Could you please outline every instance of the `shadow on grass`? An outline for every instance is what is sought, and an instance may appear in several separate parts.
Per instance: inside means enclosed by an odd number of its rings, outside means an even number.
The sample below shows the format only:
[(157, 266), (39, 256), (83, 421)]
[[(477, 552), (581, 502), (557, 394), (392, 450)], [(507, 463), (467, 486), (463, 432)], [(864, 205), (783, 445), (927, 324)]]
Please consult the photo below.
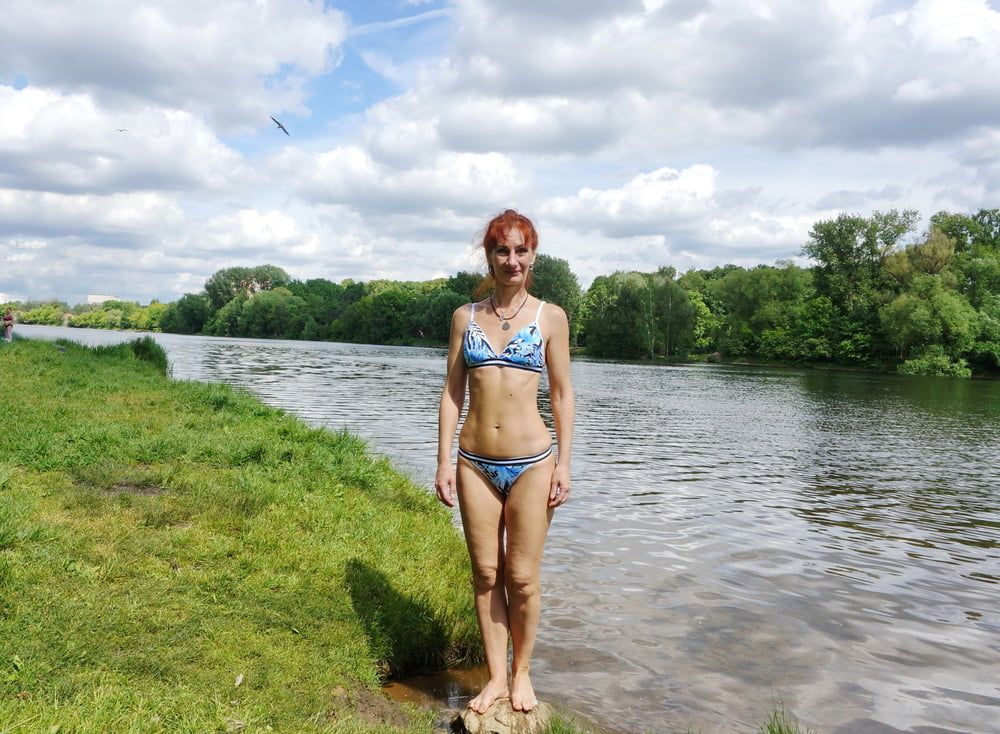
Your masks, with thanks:
[(392, 677), (422, 669), (438, 668), (446, 665), (450, 643), (444, 625), (437, 619), (429, 606), (394, 589), (386, 575), (355, 557), (346, 564), (346, 581), (355, 611), (365, 629), (373, 654), (380, 663), (384, 677)]

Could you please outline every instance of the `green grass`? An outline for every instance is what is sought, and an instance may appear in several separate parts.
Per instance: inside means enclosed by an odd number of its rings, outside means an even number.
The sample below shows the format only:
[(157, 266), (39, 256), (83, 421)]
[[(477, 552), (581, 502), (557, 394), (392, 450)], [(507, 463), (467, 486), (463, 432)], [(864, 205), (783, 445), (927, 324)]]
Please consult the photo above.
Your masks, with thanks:
[(782, 704), (778, 703), (774, 707), (769, 714), (768, 719), (759, 725), (759, 734), (812, 734), (812, 730), (802, 726), (796, 721), (794, 717), (785, 710)]
[(366, 452), (363, 442), (351, 435), (314, 429), (230, 387), (168, 380), (160, 348), (143, 342), (97, 349), (19, 340), (0, 351), (0, 732), (428, 732), (433, 714), (411, 710), (401, 719), (373, 713), (379, 707), (349, 704), (373, 693), (384, 676), (422, 667), (471, 661), (479, 648), (464, 544), (433, 497)]

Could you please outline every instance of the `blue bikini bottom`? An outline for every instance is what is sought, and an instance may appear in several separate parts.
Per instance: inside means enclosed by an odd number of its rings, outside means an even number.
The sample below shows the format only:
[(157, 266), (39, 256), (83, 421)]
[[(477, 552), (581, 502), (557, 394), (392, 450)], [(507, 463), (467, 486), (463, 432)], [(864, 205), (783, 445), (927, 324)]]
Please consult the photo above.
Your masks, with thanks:
[(468, 452), (459, 448), (458, 455), (472, 463), (490, 482), (499, 493), (504, 497), (508, 495), (511, 488), (524, 471), (548, 458), (552, 453), (553, 449), (551, 444), (547, 449), (537, 454), (530, 456), (501, 459), (486, 457)]

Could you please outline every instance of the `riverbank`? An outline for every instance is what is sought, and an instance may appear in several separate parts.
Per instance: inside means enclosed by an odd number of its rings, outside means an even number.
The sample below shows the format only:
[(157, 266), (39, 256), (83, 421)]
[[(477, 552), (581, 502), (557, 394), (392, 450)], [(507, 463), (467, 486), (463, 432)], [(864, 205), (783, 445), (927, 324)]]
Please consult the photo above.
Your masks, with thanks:
[[(370, 457), (357, 437), (314, 429), (227, 386), (173, 381), (131, 345), (95, 349), (21, 340), (0, 350), (4, 410), (0, 412), (0, 717), (5, 732), (258, 731), (389, 731), (385, 713), (357, 702), (379, 700), (378, 683), (387, 674), (472, 660), (478, 649), (478, 634), (468, 588), (469, 572), (463, 542), (434, 498), (394, 471), (386, 460)], [(393, 731), (426, 732), (432, 725), (433, 712), (394, 707)]]

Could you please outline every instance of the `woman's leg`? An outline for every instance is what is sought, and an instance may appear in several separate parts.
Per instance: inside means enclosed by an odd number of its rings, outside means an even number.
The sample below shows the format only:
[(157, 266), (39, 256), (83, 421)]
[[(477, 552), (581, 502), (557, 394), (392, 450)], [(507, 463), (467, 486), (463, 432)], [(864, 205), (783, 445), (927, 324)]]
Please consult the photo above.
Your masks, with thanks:
[(469, 702), (469, 707), (483, 714), (496, 699), (508, 696), (507, 669), (508, 622), (506, 593), (503, 578), (504, 566), (503, 531), (504, 503), (482, 474), (464, 459), (459, 458), (456, 473), (459, 501), (465, 535), (472, 564), (476, 612), (483, 640), (490, 679), (485, 688)]
[(548, 496), (555, 457), (549, 458), (525, 471), (511, 489), (504, 508), (504, 521), (507, 537), (505, 564), (505, 581), (507, 593), (508, 615), (513, 647), (511, 705), (515, 710), (530, 711), (537, 703), (529, 675), (530, 661), (538, 628), (541, 602), (540, 565), (546, 536), (553, 510), (548, 507)]

